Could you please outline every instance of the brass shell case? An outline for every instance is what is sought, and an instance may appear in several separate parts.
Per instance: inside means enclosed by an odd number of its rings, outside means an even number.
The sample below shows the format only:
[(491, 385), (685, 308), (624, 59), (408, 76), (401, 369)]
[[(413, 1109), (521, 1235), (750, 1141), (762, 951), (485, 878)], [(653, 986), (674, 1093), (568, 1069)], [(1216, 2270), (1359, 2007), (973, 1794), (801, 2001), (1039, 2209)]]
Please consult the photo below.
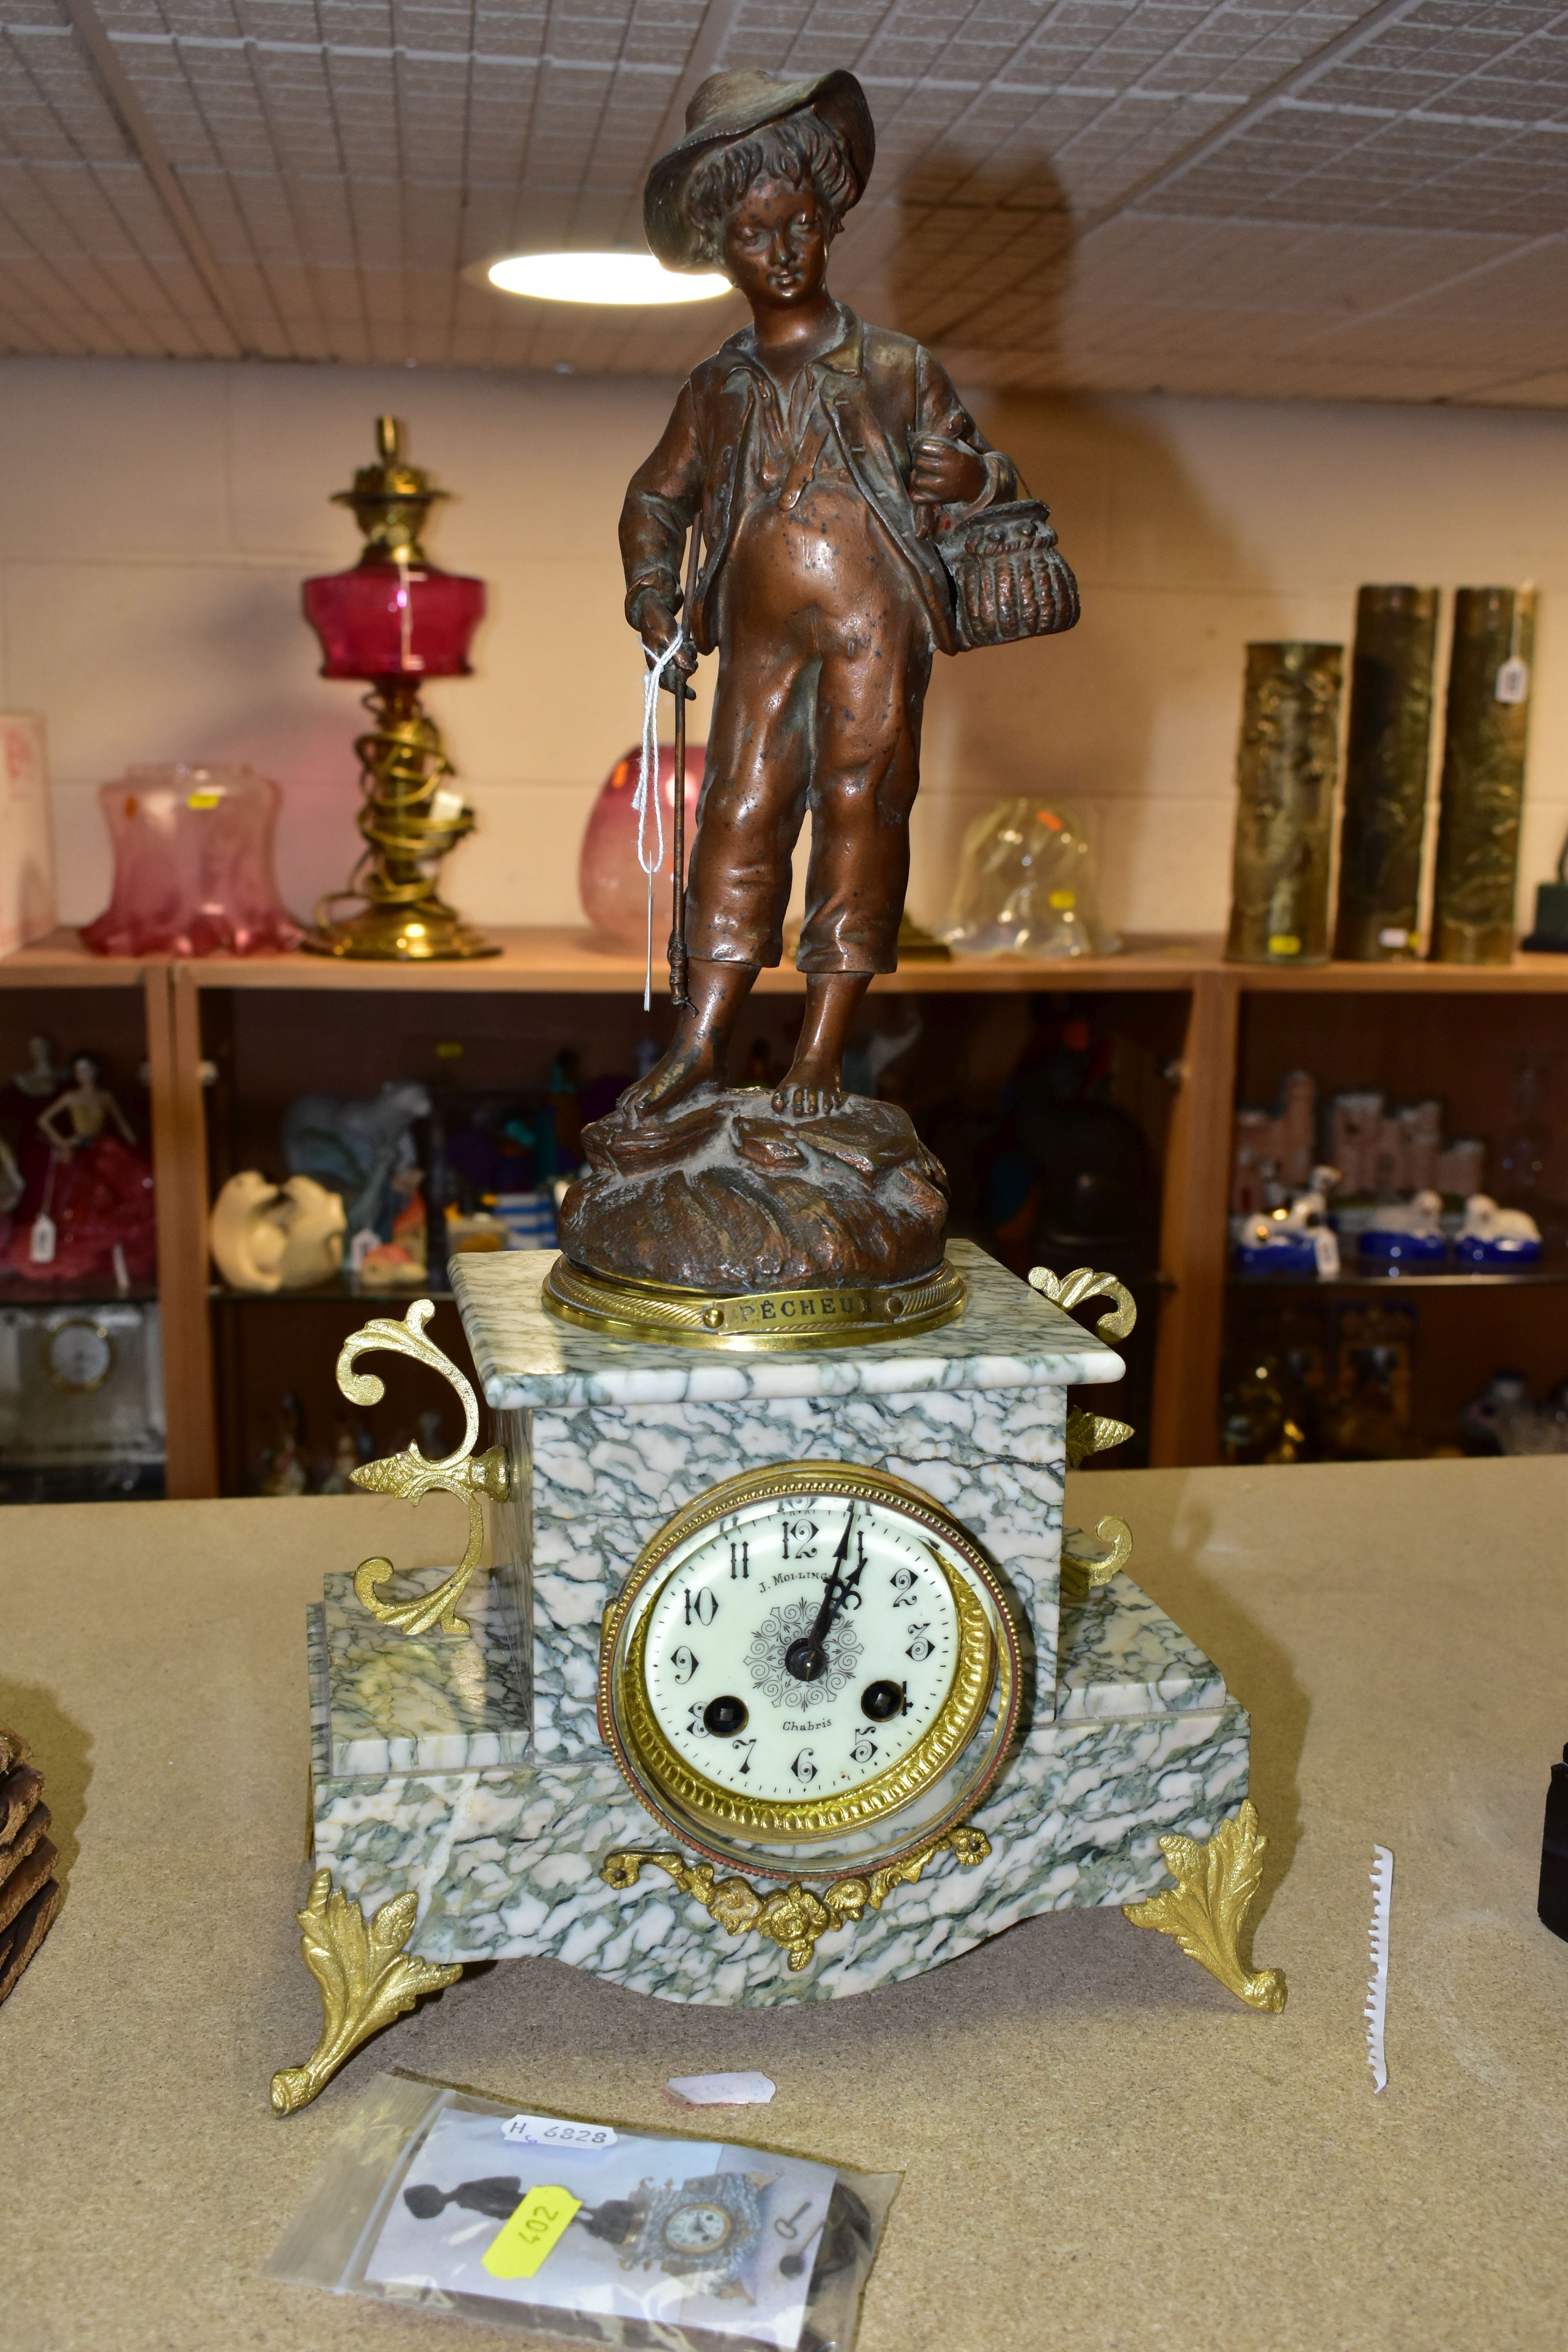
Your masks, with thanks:
[(1509, 963), (1514, 951), (1515, 904), (1530, 693), (1515, 703), (1497, 700), (1498, 674), (1511, 656), (1533, 666), (1536, 598), (1533, 589), (1460, 588), (1456, 594), (1439, 817), (1431, 960), (1468, 965)]
[(1237, 760), (1238, 797), (1233, 865), (1232, 907), (1226, 960), (1251, 964), (1300, 966), (1327, 961), (1331, 813), (1338, 762), (1338, 735), (1343, 649), (1341, 646), (1294, 641), (1247, 645), (1243, 719)]
[[(1334, 954), (1344, 961), (1407, 961), (1415, 957), (1422, 850), (1430, 757), (1438, 590), (1396, 585), (1363, 587), (1359, 592), (1352, 672)], [(1403, 932), (1403, 942), (1384, 938)]]

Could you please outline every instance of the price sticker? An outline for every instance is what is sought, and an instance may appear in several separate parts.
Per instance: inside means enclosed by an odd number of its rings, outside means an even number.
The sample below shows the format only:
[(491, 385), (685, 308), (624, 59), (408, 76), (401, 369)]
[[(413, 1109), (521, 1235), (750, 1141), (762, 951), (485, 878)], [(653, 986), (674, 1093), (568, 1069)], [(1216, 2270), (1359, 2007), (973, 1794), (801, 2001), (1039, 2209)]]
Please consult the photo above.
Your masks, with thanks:
[(1499, 667), (1494, 687), (1494, 698), (1500, 704), (1515, 705), (1524, 702), (1528, 696), (1530, 678), (1529, 666), (1520, 657), (1512, 656)]
[(1268, 936), (1267, 943), (1268, 954), (1276, 956), (1291, 957), (1300, 954), (1301, 941), (1299, 936), (1287, 933), (1276, 933)]
[(1049, 904), (1054, 910), (1070, 910), (1076, 908), (1076, 892), (1068, 888), (1061, 888), (1049, 893)]
[(1408, 946), (1410, 940), (1410, 932), (1405, 927), (1387, 926), (1378, 931), (1378, 944), (1385, 950), (1403, 950)]
[(201, 812), (214, 810), (222, 804), (222, 793), (209, 790), (196, 790), (187, 795), (186, 804), (192, 811)]
[(502, 2126), (501, 2138), (513, 2145), (550, 2147), (582, 2153), (596, 2153), (615, 2147), (617, 2137), (616, 2131), (607, 2126), (577, 2123), (559, 2118), (521, 2115), (510, 2117)]
[(580, 2209), (581, 2201), (559, 2186), (538, 2186), (530, 2189), (482, 2256), (482, 2267), (499, 2280), (533, 2278)]

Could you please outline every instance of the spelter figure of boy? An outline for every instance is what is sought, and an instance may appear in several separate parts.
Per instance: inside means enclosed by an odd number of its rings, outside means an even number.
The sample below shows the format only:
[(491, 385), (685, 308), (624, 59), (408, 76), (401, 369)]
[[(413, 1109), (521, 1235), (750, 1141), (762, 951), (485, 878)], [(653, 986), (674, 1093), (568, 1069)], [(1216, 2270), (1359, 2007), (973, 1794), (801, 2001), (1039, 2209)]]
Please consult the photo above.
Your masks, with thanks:
[(814, 822), (797, 964), (808, 980), (805, 1014), (795, 1061), (773, 1097), (774, 1108), (814, 1118), (839, 1106), (843, 1052), (855, 1012), (874, 973), (893, 971), (909, 866), (908, 822), (918, 787), (921, 719), (934, 649), (956, 651), (952, 587), (934, 535), (1020, 493), (1012, 461), (987, 446), (934, 357), (910, 338), (866, 325), (827, 291), (832, 237), (864, 191), (874, 155), (874, 130), (861, 85), (846, 70), (793, 82), (753, 68), (712, 75), (695, 93), (684, 139), (651, 170), (644, 206), (649, 246), (667, 268), (723, 269), (751, 305), (753, 321), (692, 373), (657, 449), (630, 483), (620, 525), (629, 620), (657, 658), (680, 634), (680, 556), (690, 524), (700, 519), (703, 555), (687, 628), (700, 652), (720, 651), (720, 671), (685, 906), (689, 992), (671, 1048), (625, 1101), (634, 1114), (673, 1104), (704, 1080), (723, 1081), (726, 1046), (759, 967), (779, 963), (795, 844), (808, 808)]

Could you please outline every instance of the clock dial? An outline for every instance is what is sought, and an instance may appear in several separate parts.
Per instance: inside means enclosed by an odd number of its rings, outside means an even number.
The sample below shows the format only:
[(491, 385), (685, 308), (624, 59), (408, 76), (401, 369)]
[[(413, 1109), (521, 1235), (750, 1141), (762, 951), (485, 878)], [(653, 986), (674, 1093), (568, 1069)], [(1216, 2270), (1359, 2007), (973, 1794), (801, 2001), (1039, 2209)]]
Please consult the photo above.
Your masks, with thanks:
[(807, 1494), (752, 1504), (702, 1533), (665, 1580), (649, 1612), (642, 1661), (649, 1708), (669, 1746), (707, 1780), (748, 1798), (784, 1801), (857, 1790), (909, 1756), (935, 1723), (952, 1687), (962, 1628), (951, 1576), (926, 1532), (876, 1501)]
[(47, 1338), (45, 1358), (47, 1370), (55, 1385), (68, 1391), (88, 1392), (102, 1385), (114, 1363), (114, 1349), (109, 1335), (100, 1326), (86, 1320), (74, 1318), (57, 1327)]
[(712, 2253), (723, 2247), (732, 2230), (732, 2218), (726, 2210), (717, 2204), (697, 2203), (677, 2207), (664, 2221), (663, 2233), (668, 2247), (678, 2254)]
[[(656, 1814), (705, 1852), (728, 1855), (836, 1840), (858, 1856), (901, 1851), (918, 1833), (963, 1817), (994, 1776), (1017, 1716), (1020, 1661), (1005, 1593), (973, 1538), (929, 1496), (887, 1475), (841, 1464), (792, 1464), (728, 1480), (679, 1515), (648, 1544), (605, 1618), (601, 1648), (600, 1726), (637, 1792)], [(812, 1870), (831, 1868), (831, 1856), (810, 1856)]]

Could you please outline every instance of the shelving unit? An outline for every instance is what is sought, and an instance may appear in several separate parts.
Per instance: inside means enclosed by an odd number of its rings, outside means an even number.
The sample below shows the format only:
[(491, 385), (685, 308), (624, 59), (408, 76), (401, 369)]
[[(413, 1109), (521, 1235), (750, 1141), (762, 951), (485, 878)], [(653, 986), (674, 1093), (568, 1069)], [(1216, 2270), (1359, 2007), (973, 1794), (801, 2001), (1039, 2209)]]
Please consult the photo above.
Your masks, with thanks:
[[(1227, 1295), (1265, 1286), (1226, 1275), (1232, 1111), (1238, 1094), (1260, 1099), (1284, 1066), (1315, 1065), (1307, 1045), (1324, 1045), (1323, 1087), (1366, 1081), (1367, 1039), (1398, 1025), (1411, 1077), (1399, 1090), (1448, 1092), (1464, 1056), (1498, 1026), (1556, 1036), (1568, 988), (1568, 957), (1520, 956), (1509, 966), (1360, 965), (1260, 969), (1226, 965), (1215, 938), (1136, 940), (1118, 957), (1073, 961), (915, 959), (877, 982), (877, 995), (1021, 999), (1037, 993), (1155, 1000), (1146, 1027), (1172, 1036), (1174, 1087), (1163, 1135), (1159, 1273), (1163, 1297), (1154, 1362), (1151, 1452), (1156, 1465), (1200, 1464), (1215, 1458), (1218, 1388)], [(510, 999), (509, 1022), (539, 1030), (564, 999), (619, 1000), (618, 1022), (641, 1029), (642, 966), (636, 958), (598, 950), (584, 929), (545, 929), (501, 934), (502, 953), (483, 962), (421, 968), (342, 964), (304, 955), (186, 962), (92, 958), (65, 931), (0, 961), (0, 989), (139, 990), (142, 998), (157, 1203), (170, 1496), (204, 1496), (220, 1489), (215, 1327), (265, 1307), (275, 1316), (398, 1312), (401, 1295), (334, 1290), (242, 1302), (210, 1281), (205, 1224), (215, 1171), (202, 1072), (211, 1040), (262, 1018), (268, 992), (289, 991), (338, 1001), (333, 1020), (359, 1041), (357, 1069), (339, 1073), (338, 1091), (369, 1091), (382, 1075), (391, 1002)], [(1531, 1276), (1352, 1276), (1348, 1286), (1411, 1294), (1505, 1291), (1557, 1276), (1554, 1267)], [(787, 966), (760, 976), (760, 1003), (803, 993), (801, 976)], [(354, 997), (374, 1015), (358, 1020)]]

